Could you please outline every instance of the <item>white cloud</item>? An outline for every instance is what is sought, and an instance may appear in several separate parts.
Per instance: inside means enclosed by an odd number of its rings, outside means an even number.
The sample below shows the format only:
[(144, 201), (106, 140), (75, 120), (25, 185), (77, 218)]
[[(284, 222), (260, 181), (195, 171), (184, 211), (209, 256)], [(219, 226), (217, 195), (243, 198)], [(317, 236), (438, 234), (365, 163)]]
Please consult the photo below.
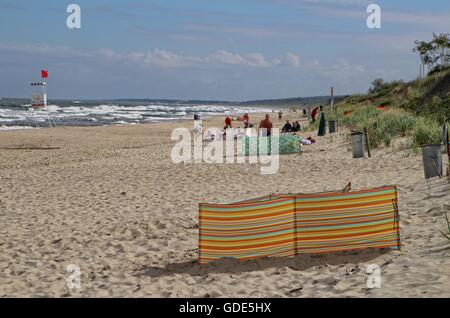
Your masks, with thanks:
[(111, 49), (102, 49), (87, 51), (83, 51), (61, 46), (51, 46), (43, 44), (18, 45), (16, 44), (4, 44), (0, 43), (0, 51), (12, 52), (22, 54), (37, 54), (49, 57), (64, 58), (98, 59), (104, 62), (134, 64), (146, 68), (151, 68), (155, 67), (165, 69), (171, 69), (195, 67), (202, 67), (237, 66), (253, 68), (270, 68), (288, 64), (296, 67), (300, 67), (300, 60), (298, 56), (292, 53), (288, 53), (283, 57), (269, 59), (263, 54), (258, 52), (242, 54), (230, 52), (225, 50), (219, 50), (209, 55), (203, 57), (197, 56), (188, 56), (165, 50), (157, 49), (145, 52), (140, 52), (136, 51), (123, 53), (115, 51)]
[(289, 52), (287, 54), (287, 59), (288, 63), (289, 63), (296, 68), (300, 67), (300, 60), (299, 56), (293, 53)]
[[(165, 50), (155, 49), (154, 51), (143, 54), (141, 61), (146, 67), (152, 67), (154, 66), (164, 68), (183, 68), (191, 66), (195, 63), (198, 59), (190, 57), (184, 57), (186, 56), (176, 54)], [(134, 55), (134, 61), (140, 55)]]
[(214, 63), (223, 64), (237, 65), (255, 67), (270, 67), (279, 65), (282, 61), (279, 59), (275, 59), (271, 61), (268, 61), (263, 54), (259, 53), (252, 53), (243, 55), (229, 52), (223, 50), (219, 50), (206, 58), (206, 61)]

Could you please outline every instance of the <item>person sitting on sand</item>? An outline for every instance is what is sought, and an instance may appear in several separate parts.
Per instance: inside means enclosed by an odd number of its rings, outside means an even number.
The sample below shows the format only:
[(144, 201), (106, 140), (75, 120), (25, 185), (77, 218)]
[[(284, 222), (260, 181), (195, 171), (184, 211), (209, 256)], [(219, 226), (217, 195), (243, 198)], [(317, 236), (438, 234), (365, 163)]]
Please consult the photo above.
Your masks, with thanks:
[(266, 136), (271, 136), (271, 132), (272, 132), (273, 125), (271, 121), (270, 116), (269, 114), (266, 114), (265, 119), (261, 121), (259, 128), (262, 129), (263, 129), (263, 133), (266, 133)]
[(287, 133), (291, 132), (292, 128), (292, 126), (290, 122), (288, 121), (290, 120), (287, 120), (285, 125), (284, 125), (282, 129), (282, 133)]
[(293, 123), (292, 130), (290, 131), (295, 132), (299, 132), (301, 129), (300, 125), (298, 121), (297, 121)]

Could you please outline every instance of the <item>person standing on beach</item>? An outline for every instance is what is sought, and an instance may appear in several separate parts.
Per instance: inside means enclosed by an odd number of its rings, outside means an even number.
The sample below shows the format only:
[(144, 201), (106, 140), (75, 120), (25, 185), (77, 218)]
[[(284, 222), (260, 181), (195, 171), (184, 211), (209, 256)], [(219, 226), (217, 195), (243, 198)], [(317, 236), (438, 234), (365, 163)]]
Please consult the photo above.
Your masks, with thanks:
[[(271, 136), (271, 132), (272, 132), (273, 125), (271, 121), (270, 116), (269, 114), (266, 114), (265, 119), (261, 121), (259, 129), (265, 129), (266, 135), (267, 136)], [(263, 132), (264, 134), (264, 131)]]
[(225, 120), (225, 128), (224, 128), (225, 130), (229, 128), (232, 128), (232, 120), (228, 115)]
[(280, 110), (278, 114), (278, 117), (281, 122), (283, 116), (283, 112)]
[(314, 108), (311, 114), (312, 122), (315, 122), (316, 120), (317, 115), (319, 108), (317, 107), (315, 108)]

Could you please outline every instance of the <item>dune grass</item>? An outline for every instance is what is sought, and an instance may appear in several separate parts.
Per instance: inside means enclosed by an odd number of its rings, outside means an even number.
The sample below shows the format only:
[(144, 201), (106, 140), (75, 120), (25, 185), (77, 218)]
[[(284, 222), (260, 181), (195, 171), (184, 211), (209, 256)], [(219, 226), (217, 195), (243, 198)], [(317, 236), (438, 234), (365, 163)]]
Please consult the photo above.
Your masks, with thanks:
[[(417, 116), (411, 112), (396, 108), (392, 108), (384, 110), (380, 110), (373, 106), (354, 106), (349, 104), (345, 105), (344, 104), (339, 106), (337, 114), (328, 110), (325, 112), (327, 120), (333, 120), (337, 118), (341, 127), (345, 126), (353, 130), (362, 131), (367, 128), (369, 135), (369, 141), (372, 148), (377, 148), (382, 145), (389, 147), (394, 138), (407, 137), (411, 139), (411, 148), (417, 150), (420, 146), (430, 144), (440, 144), (442, 141), (442, 129), (439, 123), (428, 117)], [(314, 130), (318, 129), (318, 124), (319, 120), (308, 128)], [(344, 112), (353, 111), (345, 117)]]
[(362, 107), (347, 117), (344, 117), (342, 121), (345, 125), (355, 130), (361, 131), (366, 127), (369, 132), (369, 137), (370, 145), (375, 148), (381, 145), (390, 146), (392, 140), (399, 137), (411, 137), (412, 141), (412, 149), (418, 149), (421, 145), (432, 144), (441, 144), (442, 132), (440, 125), (435, 121), (431, 119), (415, 115), (407, 111), (399, 109), (393, 109), (382, 111), (374, 107), (366, 107)]

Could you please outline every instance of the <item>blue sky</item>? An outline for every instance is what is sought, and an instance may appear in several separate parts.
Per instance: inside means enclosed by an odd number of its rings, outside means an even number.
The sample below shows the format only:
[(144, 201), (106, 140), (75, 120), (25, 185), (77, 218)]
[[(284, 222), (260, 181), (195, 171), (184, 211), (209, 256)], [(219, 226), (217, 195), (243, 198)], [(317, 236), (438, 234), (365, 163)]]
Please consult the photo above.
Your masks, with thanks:
[[(326, 95), (333, 84), (338, 94), (365, 92), (374, 78), (411, 80), (418, 75), (419, 62), (412, 50), (414, 39), (429, 40), (433, 33), (449, 32), (450, 28), (450, 2), (446, 0), (421, 1), (325, 0), (152, 0), (131, 1), (104, 0), (42, 1), (0, 0), (0, 87), (0, 97), (26, 97), (29, 93), (29, 82), (38, 80), (41, 67), (50, 71), (49, 98), (89, 99), (96, 98), (150, 98), (240, 100)], [(66, 8), (71, 2), (81, 6), (82, 28), (77, 31), (66, 28)], [(368, 29), (366, 7), (372, 3), (378, 3), (382, 9), (382, 29)]]

